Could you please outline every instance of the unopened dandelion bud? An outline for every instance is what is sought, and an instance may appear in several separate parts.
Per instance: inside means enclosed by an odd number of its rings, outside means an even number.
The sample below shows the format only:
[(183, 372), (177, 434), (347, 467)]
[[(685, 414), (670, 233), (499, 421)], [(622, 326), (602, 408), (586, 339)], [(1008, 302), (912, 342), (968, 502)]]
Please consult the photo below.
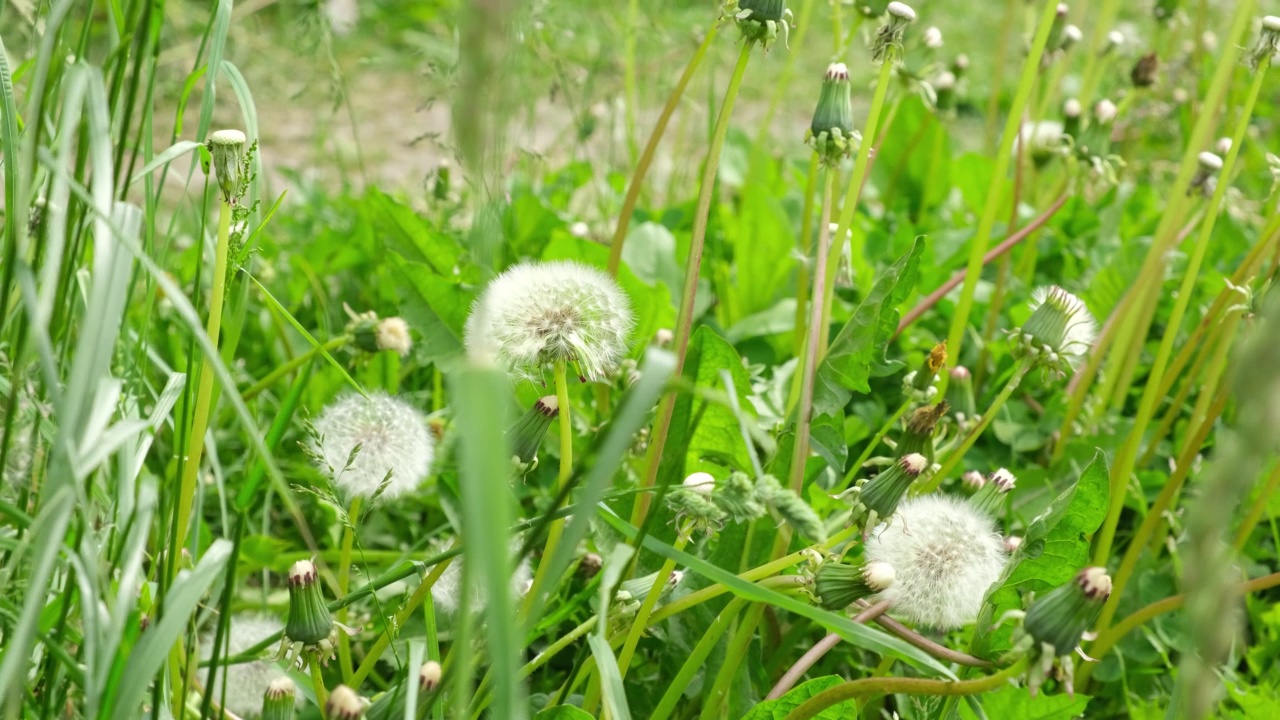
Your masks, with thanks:
[(1068, 51), (1083, 40), (1083, 34), (1080, 28), (1072, 24), (1068, 24), (1063, 27), (1059, 45), (1059, 49), (1064, 52)]
[(1060, 47), (1062, 42), (1062, 37), (1064, 29), (1067, 25), (1067, 17), (1069, 13), (1069, 7), (1064, 3), (1059, 3), (1056, 8), (1055, 15), (1047, 40), (1046, 47), (1046, 51), (1051, 51)]
[(695, 472), (686, 477), (681, 485), (686, 489), (704, 496), (709, 496), (714, 492), (716, 485), (716, 481), (714, 477), (708, 473), (704, 472)]
[(1113, 102), (1108, 99), (1102, 99), (1094, 106), (1094, 117), (1097, 122), (1102, 125), (1108, 125), (1115, 121), (1118, 112), (1118, 108)]
[(970, 66), (970, 60), (966, 53), (957, 55), (952, 62), (951, 66), (951, 71), (959, 78), (963, 77), (969, 68)]
[(1023, 353), (1036, 363), (1062, 372), (1079, 361), (1092, 345), (1097, 331), (1096, 322), (1082, 300), (1057, 285), (1037, 289), (1032, 296), (1033, 312), (1021, 329), (1014, 334), (1019, 339), (1014, 344), (1015, 352)]
[(956, 93), (957, 77), (952, 71), (944, 70), (935, 77), (932, 84), (936, 95), (936, 107), (940, 110), (952, 110), (956, 105)]
[(559, 415), (558, 398), (554, 395), (547, 395), (537, 400), (512, 426), (507, 433), (508, 440), (514, 461), (530, 470), (536, 465), (538, 452), (552, 422)]
[(596, 576), (602, 568), (603, 564), (603, 559), (598, 553), (592, 552), (588, 552), (583, 555), (578, 565), (579, 572), (585, 579), (590, 579)]
[(1107, 33), (1105, 43), (1102, 49), (1103, 54), (1108, 54), (1116, 51), (1125, 45), (1125, 37), (1119, 30), (1112, 30)]
[(872, 57), (875, 62), (883, 62), (890, 59), (894, 53), (900, 53), (906, 27), (916, 19), (916, 12), (909, 6), (901, 2), (890, 2), (886, 8), (885, 22), (879, 29), (872, 43)]
[(1198, 189), (1206, 196), (1212, 195), (1216, 187), (1218, 176), (1223, 167), (1223, 158), (1214, 153), (1205, 151), (1200, 153), (1197, 158), (1198, 164), (1197, 171), (1191, 181), (1188, 191), (1188, 196)]
[(242, 157), (247, 139), (243, 132), (233, 129), (223, 129), (210, 134), (207, 143), (207, 148), (211, 156), (215, 177), (225, 202), (231, 203), (235, 198), (243, 178)]
[(1021, 546), (1023, 542), (1023, 537), (1015, 535), (1011, 535), (1004, 538), (1005, 550), (1011, 554), (1017, 551)]
[[(759, 43), (766, 52), (780, 36), (786, 47), (793, 14), (786, 6), (785, 0), (737, 0), (734, 17), (747, 43)], [(731, 8), (736, 3), (730, 3)]]
[(847, 67), (842, 63), (833, 63), (827, 68), (821, 88), (819, 100), (805, 139), (827, 164), (837, 164), (858, 146), (857, 135), (854, 129), (852, 112), (850, 82)]
[(917, 453), (924, 455), (930, 463), (934, 458), (934, 437), (938, 422), (947, 412), (949, 408), (948, 401), (944, 400), (932, 406), (922, 406), (913, 411), (898, 442), (897, 451), (903, 455)]
[(1130, 78), (1133, 85), (1138, 88), (1150, 87), (1156, 83), (1160, 66), (1158, 55), (1154, 51), (1141, 57), (1135, 64), (1130, 73)]
[(994, 515), (1004, 502), (1005, 497), (1015, 486), (1016, 478), (1006, 469), (1000, 468), (988, 479), (968, 501), (974, 508), (988, 515)]
[(1074, 98), (1068, 98), (1063, 104), (1063, 134), (1074, 138), (1080, 135), (1081, 126), (1082, 106), (1078, 99)]
[(877, 517), (883, 519), (891, 517), (898, 505), (913, 483), (928, 466), (928, 460), (924, 455), (916, 453), (903, 456), (895, 463), (874, 477), (861, 484), (857, 494), (859, 503), (870, 512), (874, 512)]
[(653, 343), (660, 348), (665, 348), (671, 346), (674, 341), (674, 332), (667, 328), (661, 328), (655, 332)]
[(943, 36), (941, 30), (935, 26), (930, 26), (922, 33), (922, 43), (925, 47), (933, 50), (940, 49), (944, 44)]
[(1072, 581), (1051, 591), (1033, 602), (1024, 619), (1024, 630), (1038, 643), (1050, 645), (1057, 656), (1070, 655), (1079, 644), (1083, 634), (1096, 620), (1110, 595), (1112, 586), (1111, 579), (1103, 567), (1089, 567), (1080, 571)]
[(295, 717), (296, 699), (296, 687), (293, 681), (287, 676), (282, 676), (272, 680), (263, 696), (263, 702), (261, 720), (291, 720)]
[(971, 373), (965, 366), (957, 366), (952, 368), (949, 374), (950, 379), (947, 388), (946, 398), (949, 406), (957, 419), (961, 421), (971, 419), (977, 415), (976, 404)]
[(986, 478), (981, 472), (974, 470), (966, 471), (962, 476), (962, 483), (967, 490), (974, 492), (980, 491), (986, 484)]
[(1233, 140), (1229, 137), (1222, 137), (1215, 143), (1215, 152), (1220, 156), (1224, 156), (1229, 153), (1233, 145)]
[(582, 239), (588, 238), (590, 234), (589, 226), (584, 222), (579, 221), (571, 224), (568, 229), (569, 233), (574, 237)]
[(433, 692), (439, 687), (442, 676), (442, 667), (438, 661), (430, 660), (422, 665), (419, 672), (419, 689), (423, 692)]
[(825, 542), (826, 538), (825, 526), (821, 519), (808, 503), (790, 488), (783, 487), (775, 477), (765, 474), (757, 481), (756, 488), (758, 497), (784, 521), (802, 536), (817, 543)]
[(823, 607), (834, 610), (839, 610), (849, 606), (858, 600), (866, 598), (881, 592), (892, 586), (896, 579), (894, 568), (886, 562), (874, 561), (860, 565), (855, 565), (837, 562), (824, 563), (818, 570), (814, 579), (814, 591)]
[(734, 522), (748, 522), (763, 516), (768, 510), (757, 494), (756, 485), (744, 472), (734, 472), (717, 489), (712, 499)]
[(379, 319), (375, 313), (370, 312), (356, 316), (348, 326), (347, 331), (356, 347), (368, 353), (387, 351), (395, 352), (402, 357), (406, 356), (412, 348), (412, 341), (408, 325), (402, 318), (396, 317)]
[(345, 685), (338, 685), (331, 692), (325, 706), (325, 715), (328, 720), (359, 720), (364, 717), (366, 705), (364, 700), (353, 690)]
[(298, 560), (288, 571), (289, 611), (284, 633), (289, 640), (307, 645), (315, 645), (329, 638), (334, 626), (334, 622), (325, 602), (322, 588), (318, 580), (318, 571), (312, 560)]

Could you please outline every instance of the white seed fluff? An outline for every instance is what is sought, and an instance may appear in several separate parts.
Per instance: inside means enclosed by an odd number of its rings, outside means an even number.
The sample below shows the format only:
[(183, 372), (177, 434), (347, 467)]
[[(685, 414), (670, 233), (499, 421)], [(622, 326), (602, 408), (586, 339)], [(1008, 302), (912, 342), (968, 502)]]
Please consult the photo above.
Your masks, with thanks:
[(380, 350), (393, 351), (403, 357), (407, 355), (413, 346), (408, 324), (401, 318), (397, 317), (385, 318), (377, 324), (375, 335), (376, 345)]
[[(264, 694), (272, 682), (285, 675), (285, 671), (266, 661), (258, 660), (218, 668), (215, 680), (215, 687), (208, 690), (214, 693), (214, 699), (221, 701), (225, 686), (225, 707), (238, 716), (249, 718), (261, 715)], [(230, 624), (226, 651), (219, 656), (228, 657), (237, 655), (251, 648), (272, 635), (283, 631), (283, 624), (276, 618), (268, 615), (252, 613), (241, 613), (233, 616)], [(215, 634), (211, 630), (204, 638), (201, 644), (201, 660), (209, 660), (212, 656)], [(207, 687), (208, 671), (207, 667), (200, 669), (201, 683)], [(295, 702), (300, 705), (303, 698), (299, 695)]]
[[(422, 413), (407, 403), (382, 393), (375, 393), (366, 398), (355, 394), (345, 395), (326, 407), (313, 424), (320, 438), (316, 452), (332, 470), (336, 485), (349, 497), (371, 498), (390, 473), (390, 480), (380, 499), (391, 500), (413, 491), (429, 471), (434, 454), (434, 443)], [(348, 460), (357, 445), (359, 449), (349, 467)]]
[(466, 349), (473, 360), (480, 362), (498, 362), (524, 378), (538, 378), (546, 364), (562, 361), (575, 363), (583, 376), (596, 381), (604, 379), (626, 355), (628, 335), (635, 323), (629, 300), (613, 278), (597, 269), (570, 260), (536, 263), (523, 263), (510, 268), (492, 281), (473, 306), (466, 327)]
[[(453, 616), (463, 607), (470, 613), (478, 613), (483, 610), (487, 600), (486, 594), (478, 585), (474, 585), (465, 601), (462, 594), (462, 573), (464, 556), (458, 555), (450, 564), (430, 589), (436, 611)], [(510, 587), (513, 599), (521, 599), (526, 595), (532, 584), (532, 570), (529, 562), (526, 558), (516, 566), (511, 578)], [(513, 556), (518, 552), (521, 546), (519, 540), (514, 540), (508, 545)], [(479, 579), (472, 577), (473, 584)]]
[(960, 627), (976, 619), (986, 592), (999, 577), (1006, 563), (1005, 544), (992, 519), (961, 500), (933, 493), (903, 501), (891, 522), (868, 538), (864, 554), (868, 562), (883, 562), (895, 568), (896, 581), (880, 594), (880, 599), (891, 601), (891, 612), (901, 615), (922, 626), (943, 629)]
[(1043, 304), (1048, 304), (1067, 314), (1068, 320), (1062, 347), (1053, 349), (1073, 364), (1091, 348), (1096, 338), (1098, 326), (1096, 321), (1085, 304), (1080, 298), (1058, 286), (1048, 286), (1038, 288), (1032, 292), (1031, 308), (1033, 312)]

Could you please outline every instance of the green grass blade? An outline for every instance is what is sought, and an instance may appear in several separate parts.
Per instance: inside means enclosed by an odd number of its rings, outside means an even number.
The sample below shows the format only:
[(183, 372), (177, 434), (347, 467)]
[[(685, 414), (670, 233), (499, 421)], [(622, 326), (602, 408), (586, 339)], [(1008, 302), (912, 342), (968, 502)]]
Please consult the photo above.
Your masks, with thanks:
[(183, 140), (176, 143), (151, 160), (129, 180), (129, 186), (138, 182), (157, 169), (182, 156), (197, 150), (203, 143)]

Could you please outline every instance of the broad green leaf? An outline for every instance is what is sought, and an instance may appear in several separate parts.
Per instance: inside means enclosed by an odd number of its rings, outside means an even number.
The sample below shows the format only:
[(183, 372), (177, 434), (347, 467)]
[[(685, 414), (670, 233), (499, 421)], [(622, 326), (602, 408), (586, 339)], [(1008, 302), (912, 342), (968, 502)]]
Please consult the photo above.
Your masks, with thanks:
[[(746, 472), (753, 472), (750, 454), (743, 437), (737, 417), (724, 405), (685, 393), (680, 395), (675, 403), (663, 466), (673, 472), (680, 470), (677, 452), (685, 452), (685, 475), (697, 469), (700, 463), (708, 461)], [(748, 401), (751, 382), (739, 356), (732, 346), (707, 326), (697, 328), (690, 343), (683, 371), (683, 380), (701, 389), (713, 389), (722, 393), (727, 390), (719, 372), (724, 369), (730, 373), (740, 408), (754, 416), (754, 409)]]
[[(843, 678), (833, 675), (812, 679), (794, 688), (781, 697), (773, 700), (767, 700), (754, 706), (742, 720), (783, 720), (794, 710), (802, 704), (820, 693), (845, 682)], [(853, 720), (858, 717), (858, 706), (856, 700), (846, 700), (830, 707), (813, 716), (814, 720)]]
[(898, 305), (904, 301), (915, 285), (918, 265), (924, 242), (917, 238), (908, 252), (880, 274), (871, 293), (866, 297), (834, 340), (820, 367), (814, 391), (814, 415), (837, 415), (855, 392), (866, 393), (870, 390), (868, 380), (873, 365), (884, 361), (884, 349), (896, 328), (898, 320)]
[(594, 720), (592, 716), (579, 708), (574, 706), (564, 705), (560, 705), (543, 710), (534, 716), (534, 720)]
[(427, 264), (437, 275), (452, 276), (461, 251), (455, 239), (433, 228), (411, 208), (373, 188), (368, 194), (368, 201), (372, 209), (372, 219), (377, 232), (389, 248), (398, 252), (407, 259)]
[[(1082, 716), (1091, 699), (1089, 696), (1079, 695), (1072, 697), (1065, 694), (1052, 695), (1041, 693), (1032, 698), (1026, 688), (1007, 685), (997, 690), (986, 693), (981, 696), (982, 705), (987, 716), (993, 720), (999, 719), (1036, 720), (1071, 720)], [(961, 705), (960, 716), (965, 720), (976, 720), (978, 716), (966, 705)]]
[(996, 590), (989, 593), (975, 627), (972, 651), (981, 657), (998, 655), (1011, 647), (1012, 627), (1006, 624), (987, 631), (1006, 611), (1023, 608), (1023, 595), (1029, 592), (1041, 594), (1067, 582), (1082, 568), (1089, 564), (1089, 536), (1099, 528), (1107, 512), (1109, 493), (1109, 476), (1105, 457), (1100, 449), (1075, 483), (1071, 483), (1029, 526), (1020, 547), (1010, 560)]
[(666, 226), (655, 222), (644, 222), (632, 228), (623, 247), (622, 258), (627, 268), (643, 281), (652, 285), (660, 282), (666, 285), (672, 295), (672, 303), (678, 303), (680, 298), (678, 294), (683, 283), (683, 271), (676, 257), (676, 241), (674, 236)]
[(772, 195), (764, 182), (751, 182), (744, 187), (740, 205), (735, 209), (723, 205), (721, 218), (734, 258), (733, 281), (721, 300), (729, 304), (731, 322), (760, 312), (772, 306), (796, 267), (791, 255), (796, 245), (795, 232), (780, 202)]
[(409, 292), (402, 311), (416, 332), (422, 336), (421, 342), (415, 343), (414, 353), (430, 360), (457, 355), (462, 349), (464, 325), (475, 294), (451, 278), (439, 275), (428, 265), (407, 260), (397, 253), (391, 252), (388, 257), (404, 279)]

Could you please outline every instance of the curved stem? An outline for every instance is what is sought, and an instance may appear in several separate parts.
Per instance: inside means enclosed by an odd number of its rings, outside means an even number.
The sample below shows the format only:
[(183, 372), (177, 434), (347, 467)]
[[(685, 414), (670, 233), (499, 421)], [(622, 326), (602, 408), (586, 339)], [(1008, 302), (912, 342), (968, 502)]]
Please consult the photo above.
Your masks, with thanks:
[(308, 362), (321, 355), (341, 348), (350, 340), (349, 336), (343, 334), (328, 341), (321, 345), (311, 347), (306, 351), (292, 358), (285, 363), (276, 367), (269, 373), (242, 392), (242, 398), (247, 402), (264, 390), (272, 386), (286, 375), (296, 371)]
[(927, 493), (936, 489), (963, 458), (966, 453), (991, 423), (997, 413), (1009, 399), (1031, 367), (1027, 362), (1023, 361), (1015, 370), (1013, 375), (988, 409), (982, 415), (981, 421), (964, 439), (960, 446), (953, 450), (941, 467), (930, 480), (919, 488), (918, 493)]
[[(744, 43), (725, 94), (705, 162), (695, 213), (689, 252), (685, 266), (685, 277), (675, 341), (677, 360), (674, 372), (677, 376), (681, 373), (688, 349), (693, 320), (694, 306), (703, 253), (711, 203), (713, 197), (720, 157), (736, 98), (745, 74), (751, 51), (751, 43)], [(658, 467), (670, 428), (676, 395), (669, 392), (663, 399), (647, 457), (645, 477), (639, 489), (643, 491), (653, 486), (656, 480)], [(647, 513), (651, 494), (642, 491), (636, 498), (630, 523), (638, 527)]]
[[(939, 659), (970, 667), (986, 668), (992, 666), (991, 662), (967, 654), (941, 645), (927, 638), (886, 615), (875, 618), (876, 623), (894, 635), (920, 649)], [(858, 601), (865, 606), (865, 601)]]
[[(667, 559), (660, 568), (654, 583), (650, 588), (634, 618), (630, 629), (618, 658), (618, 671), (621, 678), (625, 677), (639, 640), (647, 627), (649, 619), (658, 600), (662, 593), (675, 566), (674, 559)], [(689, 540), (693, 522), (688, 521), (679, 532), (673, 547), (678, 551), (683, 550)]]
[(843, 683), (820, 693), (804, 703), (785, 716), (785, 720), (808, 720), (827, 708), (849, 699), (871, 695), (903, 694), (945, 696), (973, 695), (996, 689), (1015, 677), (1026, 669), (1027, 662), (1025, 658), (993, 675), (966, 681), (952, 681), (897, 677), (879, 678), (866, 678)]
[[(776, 699), (788, 692), (822, 657), (841, 642), (840, 635), (833, 633), (829, 633), (802, 655), (775, 684), (765, 699)], [(852, 621), (857, 624), (863, 624), (884, 614), (890, 606), (889, 601), (881, 601), (864, 609), (855, 616)]]
[[(567, 364), (564, 360), (556, 361), (554, 368), (555, 387), (559, 410), (558, 421), (560, 425), (560, 459), (557, 483), (557, 491), (561, 491), (572, 475), (573, 459), (572, 441), (573, 437), (571, 408), (568, 393)], [(547, 580), (546, 574), (563, 531), (565, 522), (563, 518), (556, 518), (549, 524), (546, 543), (529, 591), (526, 595), (525, 612), (529, 611), (533, 600)]]
[(668, 98), (638, 162), (619, 213), (617, 225), (611, 244), (608, 269), (611, 274), (616, 276), (620, 265), (622, 251), (631, 219), (645, 178), (655, 155), (658, 144), (665, 133), (666, 128), (694, 73), (704, 58), (719, 29), (718, 22), (707, 32)]

